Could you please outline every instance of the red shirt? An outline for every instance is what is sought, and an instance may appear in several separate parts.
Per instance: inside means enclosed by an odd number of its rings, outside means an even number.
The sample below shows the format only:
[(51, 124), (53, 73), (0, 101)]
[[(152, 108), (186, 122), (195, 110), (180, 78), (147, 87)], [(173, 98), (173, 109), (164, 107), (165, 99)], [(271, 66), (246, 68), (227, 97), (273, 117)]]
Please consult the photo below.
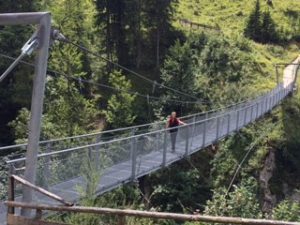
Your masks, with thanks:
[[(168, 122), (169, 124), (169, 128), (178, 127), (179, 125), (179, 120), (176, 118), (170, 118)], [(178, 131), (178, 129), (171, 129), (170, 132), (174, 132)]]

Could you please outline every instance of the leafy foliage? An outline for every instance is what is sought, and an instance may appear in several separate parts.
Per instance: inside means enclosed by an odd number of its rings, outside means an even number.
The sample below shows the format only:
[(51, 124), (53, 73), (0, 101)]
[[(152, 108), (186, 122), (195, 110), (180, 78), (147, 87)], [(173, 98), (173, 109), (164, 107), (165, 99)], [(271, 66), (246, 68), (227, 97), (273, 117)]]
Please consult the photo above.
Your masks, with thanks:
[(127, 126), (132, 125), (133, 121), (134, 121), (135, 117), (133, 110), (133, 104), (135, 99), (135, 95), (125, 92), (131, 90), (131, 84), (120, 72), (116, 71), (111, 74), (109, 79), (109, 83), (116, 89), (122, 91), (119, 93), (113, 94), (108, 101), (107, 109), (104, 113), (107, 120), (110, 124), (112, 128), (124, 127)]
[(259, 203), (255, 194), (256, 192), (256, 179), (250, 178), (243, 183), (239, 186), (236, 186), (234, 190), (227, 195), (226, 194), (226, 190), (223, 189), (215, 191), (212, 200), (207, 201), (207, 206), (204, 212), (209, 215), (228, 216), (233, 216), (247, 218), (259, 218), (262, 216), (261, 213)]
[(179, 103), (167, 103), (168, 100), (195, 101), (194, 99), (184, 96), (179, 97), (171, 91), (165, 91), (162, 97), (163, 107), (160, 103), (158, 106), (160, 111), (164, 113), (174, 110), (181, 112), (188, 112), (206, 109), (212, 107), (216, 107), (227, 104), (231, 101), (236, 102), (251, 94), (252, 91), (248, 85), (255, 79), (252, 74), (253, 72), (252, 66), (256, 66), (256, 63), (252, 57), (244, 53), (240, 48), (246, 47), (235, 43), (224, 37), (210, 36), (201, 33), (189, 36), (184, 43), (177, 41), (170, 49), (164, 64), (161, 77), (164, 84), (175, 89), (188, 93), (192, 96), (198, 97), (198, 103), (186, 105)]
[[(252, 1), (170, 0), (120, 0), (93, 1), (87, 0), (46, 0), (41, 2), (33, 1), (4, 1), (0, 3), (1, 11), (35, 11), (40, 8), (52, 11), (54, 26), (58, 27), (68, 38), (78, 44), (82, 44), (113, 61), (145, 74), (152, 80), (162, 81), (165, 85), (197, 97), (199, 102), (195, 104), (169, 104), (168, 100), (193, 101), (189, 98), (157, 87), (151, 94), (162, 99), (155, 106), (159, 117), (172, 110), (177, 110), (183, 114), (214, 108), (244, 99), (271, 88), (275, 83), (271, 73), (274, 63), (289, 60), (297, 54), (299, 49), (294, 43), (287, 46), (271, 45), (262, 45), (237, 34), (243, 32), (245, 19), (252, 6)], [(260, 194), (257, 176), (263, 165), (270, 147), (275, 148), (277, 167), (270, 182), (271, 190), (280, 200), (288, 198), (282, 189), (283, 183), (293, 190), (299, 188), (299, 122), (299, 103), (297, 98), (283, 105), (283, 110), (252, 126), (229, 138), (212, 151), (196, 154), (185, 162), (149, 176), (150, 182), (143, 188), (150, 190), (150, 196), (146, 196), (135, 186), (124, 186), (97, 199), (93, 196), (102, 174), (91, 155), (81, 156), (84, 166), (75, 171), (82, 171), (88, 185), (81, 190), (83, 198), (80, 203), (85, 205), (160, 210), (191, 213), (197, 210), (204, 210), (208, 214), (251, 217), (263, 217), (259, 206)], [(50, 49), (49, 67), (65, 73), (67, 77), (61, 77), (54, 73), (48, 72), (44, 114), (43, 118), (42, 139), (66, 136), (93, 131), (99, 127), (99, 118), (104, 117), (108, 123), (108, 128), (124, 127), (151, 118), (151, 105), (147, 102), (138, 101), (136, 95), (128, 91), (137, 90), (144, 94), (151, 93), (152, 87), (122, 71), (118, 71), (111, 65), (72, 46), (56, 42)], [(32, 74), (31, 68), (23, 66), (15, 69), (12, 75), (1, 84), (0, 101), (0, 143), (25, 142), (27, 137)], [(292, 40), (299, 35), (299, 3), (288, 0), (274, 3), (274, 9), (265, 10), (265, 3), (257, 1), (255, 8), (250, 15), (245, 31), (246, 36), (263, 43), (276, 43), (280, 39), (287, 41)], [(20, 48), (32, 32), (32, 28), (16, 27), (1, 27), (0, 38), (2, 52), (15, 56), (19, 53), (14, 47)], [(245, 166), (236, 179), (234, 189), (227, 194), (225, 189), (246, 149), (268, 125), (274, 123), (282, 116), (285, 120), (283, 125), (275, 128), (269, 135), (266, 141), (261, 142), (246, 161)], [(182, 17), (192, 20), (198, 20), (222, 28), (222, 33), (199, 32), (177, 27), (177, 19)], [(272, 216), (277, 219), (299, 220), (299, 204), (284, 201), (275, 208)], [(65, 216), (66, 221), (76, 224), (115, 224), (115, 218), (107, 217), (84, 216), (80, 214)], [(58, 179), (76, 172), (70, 170), (82, 164), (70, 157), (59, 168), (63, 168), (64, 173), (58, 174), (59, 160), (53, 163), (52, 172), (56, 174)], [(112, 92), (80, 81), (80, 79), (108, 84), (121, 91)], [(0, 195), (2, 198), (7, 175), (3, 160), (0, 164), (1, 172)], [(104, 159), (104, 164), (122, 159), (124, 146), (109, 149), (120, 154), (109, 159)], [(150, 220), (137, 220), (131, 219), (130, 224), (151, 224)], [(146, 152), (155, 140), (148, 140), (140, 150)], [(7, 68), (9, 63), (3, 60), (0, 64), (1, 71)], [(65, 79), (70, 75), (75, 76), (79, 81)], [(148, 103), (148, 115), (144, 111)], [(280, 130), (284, 126), (284, 132)]]
[(295, 202), (288, 201), (286, 200), (277, 205), (277, 206), (273, 211), (273, 218), (277, 220), (292, 221), (296, 221), (300, 222), (300, 204)]

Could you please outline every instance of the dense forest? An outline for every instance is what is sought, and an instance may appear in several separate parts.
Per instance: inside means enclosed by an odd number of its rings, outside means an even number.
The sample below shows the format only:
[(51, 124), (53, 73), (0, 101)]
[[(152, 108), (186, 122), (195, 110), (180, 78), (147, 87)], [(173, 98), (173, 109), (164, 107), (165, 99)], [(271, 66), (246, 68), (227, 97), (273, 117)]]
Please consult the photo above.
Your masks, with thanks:
[[(247, 0), (143, 0), (18, 0), (14, 1), (0, 1), (0, 12), (51, 11), (54, 27), (61, 31), (71, 42), (88, 48), (93, 54), (68, 43), (55, 41), (51, 46), (50, 50), (42, 126), (41, 140), (46, 140), (164, 120), (174, 109), (180, 116), (214, 109), (254, 97), (271, 89), (276, 85), (274, 64), (290, 62), (299, 55), (300, 39), (300, 2), (289, 0), (281, 1)], [(92, 189), (82, 194), (81, 205), (154, 210), (172, 212), (195, 213), (253, 218), (269, 218), (300, 222), (300, 130), (300, 93), (296, 93), (268, 115), (218, 143), (169, 167), (142, 178), (137, 181), (95, 198)], [(27, 142), (33, 74), (33, 67), (21, 63), (0, 85), (0, 146)], [(5, 56), (16, 57), (34, 30), (31, 26), (1, 26), (0, 31), (0, 71), (4, 71), (12, 61)], [(114, 218), (68, 214), (50, 218), (74, 224), (114, 224)], [(3, 161), (19, 152), (1, 152), (0, 170), (0, 197), (5, 200), (7, 172)], [(133, 219), (128, 224), (179, 224), (174, 221), (156, 221)], [(187, 21), (199, 24), (193, 28)], [(248, 157), (240, 165), (246, 153)], [(34, 60), (31, 55), (26, 61)]]

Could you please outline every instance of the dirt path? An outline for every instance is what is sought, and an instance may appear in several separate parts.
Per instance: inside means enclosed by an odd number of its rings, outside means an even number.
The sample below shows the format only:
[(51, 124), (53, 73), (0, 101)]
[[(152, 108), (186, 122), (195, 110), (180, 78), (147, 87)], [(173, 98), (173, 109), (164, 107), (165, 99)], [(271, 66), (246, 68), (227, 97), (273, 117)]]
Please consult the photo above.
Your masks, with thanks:
[[(285, 88), (294, 81), (295, 77), (295, 71), (297, 68), (298, 67), (294, 65), (290, 65), (288, 66), (284, 69), (283, 76), (283, 84)], [(294, 64), (299, 63), (300, 63), (300, 56), (298, 56), (298, 58), (293, 61)]]

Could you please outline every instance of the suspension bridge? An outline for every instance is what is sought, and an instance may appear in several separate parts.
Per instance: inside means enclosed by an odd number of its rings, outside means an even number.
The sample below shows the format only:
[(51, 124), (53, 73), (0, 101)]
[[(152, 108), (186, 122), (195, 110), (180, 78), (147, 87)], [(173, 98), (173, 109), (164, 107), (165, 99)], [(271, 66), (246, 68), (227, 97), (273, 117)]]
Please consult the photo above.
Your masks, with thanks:
[[(269, 112), (293, 91), (300, 58), (297, 58), (293, 63), (285, 68), (282, 81), (272, 90), (251, 100), (245, 101), (216, 110), (186, 116), (182, 118), (187, 124), (179, 127), (175, 153), (171, 150), (170, 129), (165, 129), (165, 122), (160, 122), (107, 131), (40, 142), (37, 166), (36, 184), (62, 197), (68, 201), (77, 202), (82, 196), (80, 190), (86, 190), (90, 185), (94, 185), (95, 195), (99, 195), (158, 170), (193, 154), (237, 131)], [(10, 174), (24, 176), (26, 157), (21, 157), (7, 161)], [(0, 150), (19, 151), (25, 150), (28, 144), (20, 144), (11, 146), (1, 147)], [(55, 204), (49, 199), (35, 192), (33, 201), (46, 204)], [(20, 200), (22, 196), (21, 187), (17, 187), (15, 191)], [(5, 218), (4, 212), (0, 218)]]
[[(186, 123), (178, 128), (175, 151), (171, 150), (170, 128), (165, 128), (165, 121), (76, 136), (37, 142), (37, 137), (39, 137), (39, 126), (32, 122), (29, 143), (10, 146), (0, 147), (0, 151), (15, 152), (23, 152), (27, 149), (33, 150), (30, 154), (34, 153), (35, 149), (38, 149), (37, 162), (32, 165), (27, 162), (28, 158), (21, 156), (9, 159), (7, 163), (9, 174), (35, 179), (35, 184), (57, 195), (70, 202), (77, 202), (82, 196), (82, 192), (93, 189), (93, 194), (98, 196), (122, 185), (136, 180), (141, 177), (150, 174), (171, 164), (189, 156), (237, 131), (268, 113), (290, 94), (294, 89), (300, 58), (300, 56), (285, 68), (282, 81), (273, 89), (255, 98), (224, 107), (216, 110), (189, 115), (182, 118)], [(48, 46), (50, 30), (50, 18), (47, 13), (25, 14), (26, 20), (18, 15), (0, 15), (0, 24), (38, 24), (42, 27), (40, 36), (46, 42), (38, 49), (36, 70), (37, 78), (34, 83), (33, 104), (41, 106), (33, 108), (32, 117), (38, 121), (41, 116), (42, 102), (42, 96), (37, 93), (43, 93), (43, 86), (45, 77), (41, 75), (46, 73)], [(26, 44), (21, 55), (0, 78), (4, 79), (17, 63), (34, 48), (38, 45), (37, 36), (33, 36)], [(52, 200), (39, 193), (33, 193), (32, 201), (43, 204), (51, 205), (56, 203)], [(27, 197), (22, 190), (23, 186), (21, 185), (15, 188), (14, 192), (18, 201)], [(5, 223), (6, 213), (4, 206), (0, 204), (0, 223)], [(185, 93), (163, 86), (179, 94), (186, 95)], [(124, 67), (127, 71), (139, 76), (140, 75)], [(27, 167), (35, 167), (33, 171)], [(38, 147), (34, 148), (36, 142)]]

